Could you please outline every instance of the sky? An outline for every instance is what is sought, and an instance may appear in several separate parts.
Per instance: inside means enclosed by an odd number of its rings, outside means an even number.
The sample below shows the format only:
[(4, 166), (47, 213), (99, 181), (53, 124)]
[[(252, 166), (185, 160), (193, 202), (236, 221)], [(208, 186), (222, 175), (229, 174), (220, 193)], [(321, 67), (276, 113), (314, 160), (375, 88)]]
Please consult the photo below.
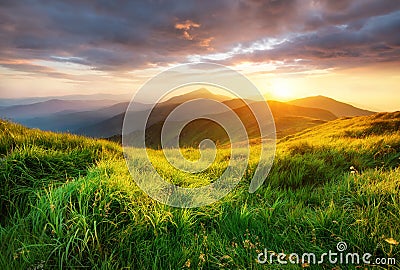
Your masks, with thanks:
[(151, 77), (166, 69), (180, 64), (202, 61), (225, 65), (244, 74), (270, 99), (285, 101), (306, 96), (323, 95), (377, 111), (400, 111), (400, 0), (279, 0), (161, 1), (106, 1), (74, 0), (64, 1), (0, 0), (0, 98), (9, 98), (103, 93), (120, 94), (132, 94)]

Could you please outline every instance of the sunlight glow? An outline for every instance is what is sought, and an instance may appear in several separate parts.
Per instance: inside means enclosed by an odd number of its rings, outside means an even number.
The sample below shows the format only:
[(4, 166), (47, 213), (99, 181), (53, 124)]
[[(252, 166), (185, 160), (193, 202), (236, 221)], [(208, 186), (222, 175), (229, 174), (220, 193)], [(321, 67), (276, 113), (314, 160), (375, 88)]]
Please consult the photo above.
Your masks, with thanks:
[(287, 80), (281, 79), (277, 78), (279, 79), (274, 79), (271, 83), (271, 93), (273, 97), (282, 100), (286, 100), (291, 98), (294, 96), (293, 91), (291, 86), (288, 82)]

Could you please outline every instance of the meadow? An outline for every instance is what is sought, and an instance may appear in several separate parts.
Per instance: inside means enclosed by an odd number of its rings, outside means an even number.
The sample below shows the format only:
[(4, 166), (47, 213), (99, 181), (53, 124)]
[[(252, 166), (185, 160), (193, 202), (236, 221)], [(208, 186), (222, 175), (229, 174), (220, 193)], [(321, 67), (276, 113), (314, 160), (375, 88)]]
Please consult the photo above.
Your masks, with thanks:
[[(371, 253), (373, 258), (395, 258), (398, 263), (389, 269), (400, 269), (400, 136), (400, 112), (361, 117), (337, 119), (279, 140), (274, 164), (262, 187), (252, 194), (247, 191), (257, 159), (250, 159), (246, 174), (235, 189), (221, 200), (211, 205), (192, 209), (183, 209), (166, 206), (150, 198), (137, 187), (127, 168), (120, 144), (68, 134), (59, 134), (32, 129), (5, 121), (0, 121), (0, 202), (1, 206), (0, 227), (0, 269), (157, 269), (294, 269), (306, 268), (315, 269), (369, 269), (372, 265), (332, 265), (328, 261), (315, 266), (306, 261), (282, 266), (276, 262), (264, 264), (257, 263), (257, 255), (265, 249), (270, 253), (297, 253), (312, 252), (319, 255), (330, 250), (335, 250), (339, 241), (347, 242), (348, 252)], [(217, 161), (204, 172), (190, 176), (172, 169), (165, 161), (160, 150), (150, 150), (158, 171), (176, 184), (189, 186), (208, 183), (226, 167), (229, 150), (220, 148), (217, 153)], [(200, 156), (196, 148), (182, 149), (185, 156), (194, 160)], [(138, 167), (138, 173), (145, 174), (147, 169)], [(374, 265), (379, 270), (389, 267)]]

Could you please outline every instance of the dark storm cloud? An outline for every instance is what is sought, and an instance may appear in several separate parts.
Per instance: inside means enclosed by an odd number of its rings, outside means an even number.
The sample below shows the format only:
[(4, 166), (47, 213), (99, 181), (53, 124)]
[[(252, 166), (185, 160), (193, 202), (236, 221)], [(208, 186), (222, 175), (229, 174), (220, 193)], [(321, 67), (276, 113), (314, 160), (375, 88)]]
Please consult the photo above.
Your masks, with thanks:
[(400, 27), (400, 10), (383, 16), (373, 17), (366, 21), (360, 29), (355, 30), (348, 26), (326, 26), (310, 33), (305, 33), (290, 39), (269, 50), (260, 50), (247, 54), (238, 54), (228, 61), (236, 62), (249, 61), (255, 62), (284, 61), (289, 66), (294, 64), (294, 60), (298, 60), (296, 65), (312, 66), (315, 68), (327, 68), (341, 66), (357, 66), (380, 62), (400, 62), (400, 37), (398, 34)]
[[(0, 7), (0, 65), (19, 70), (29, 69), (29, 61), (45, 60), (76, 63), (86, 65), (96, 70), (119, 71), (136, 69), (156, 64), (161, 65), (178, 62), (185, 62), (188, 55), (206, 55), (212, 53), (223, 53), (238, 47), (250, 47), (253, 43), (272, 38), (286, 38), (286, 41), (271, 49), (256, 50), (251, 53), (241, 52), (225, 62), (232, 63), (239, 61), (266, 61), (277, 60), (290, 63), (298, 58), (328, 66), (341, 66), (350, 63), (360, 63), (378, 61), (398, 61), (399, 41), (399, 17), (400, 1), (388, 0), (349, 0), (329, 1), (315, 0), (185, 1), (37, 1), (30, 0), (20, 1), (3, 1)], [(32, 71), (39, 70), (36, 63), (32, 63)], [(23, 66), (19, 65), (17, 61), (24, 61)]]

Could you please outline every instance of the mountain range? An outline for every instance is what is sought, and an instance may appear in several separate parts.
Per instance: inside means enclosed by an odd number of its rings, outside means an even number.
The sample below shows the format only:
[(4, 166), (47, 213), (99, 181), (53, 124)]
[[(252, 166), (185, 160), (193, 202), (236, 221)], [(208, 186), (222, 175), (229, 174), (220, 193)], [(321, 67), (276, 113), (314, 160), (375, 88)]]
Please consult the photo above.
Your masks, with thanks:
[(118, 102), (126, 101), (130, 99), (130, 95), (124, 94), (112, 94), (99, 93), (95, 94), (77, 94), (71, 95), (55, 96), (35, 97), (13, 98), (0, 98), (0, 108), (5, 107), (17, 105), (27, 105), (46, 101), (54, 99), (63, 100), (85, 100), (90, 101), (90, 100), (94, 101), (99, 100), (114, 100)]
[(52, 99), (50, 100), (44, 101), (31, 104), (17, 105), (10, 106), (0, 109), (0, 116), (8, 118), (15, 120), (27, 119), (35, 117), (42, 117), (52, 115), (56, 113), (62, 113), (66, 114), (68, 113), (86, 110), (94, 110), (102, 108), (113, 105), (117, 102), (113, 100), (68, 100)]
[[(204, 88), (192, 92), (172, 97), (155, 105), (140, 103), (129, 104), (120, 100), (104, 99), (70, 100), (54, 99), (27, 104), (22, 104), (0, 107), (0, 118), (6, 118), (23, 124), (29, 127), (39, 128), (45, 130), (74, 133), (94, 137), (108, 138), (106, 137), (120, 138), (123, 122), (128, 106), (131, 119), (142, 119), (145, 115), (150, 114), (147, 124), (146, 136), (154, 145), (159, 143), (159, 134), (163, 123), (172, 111), (184, 102), (196, 99), (212, 99), (224, 104), (225, 108), (218, 105), (201, 100), (191, 107), (187, 107), (176, 114), (173, 120), (177, 123), (194, 118), (199, 110), (203, 110), (205, 115), (214, 115), (227, 120), (230, 116), (228, 110), (233, 110), (239, 117), (244, 124), (250, 138), (258, 137), (259, 133), (256, 120), (246, 104), (243, 100), (231, 98), (213, 93)], [(286, 102), (267, 101), (274, 119), (278, 138), (342, 117), (362, 116), (373, 114), (374, 112), (361, 109), (345, 103), (323, 96), (314, 96)], [(191, 145), (208, 136), (212, 138), (220, 136), (219, 141), (222, 143), (226, 141), (226, 134), (214, 123), (209, 120), (202, 119), (191, 122), (183, 131), (185, 138), (179, 138), (184, 142)], [(246, 100), (254, 109), (261, 108), (263, 101)], [(140, 128), (139, 121), (130, 127), (132, 133)]]

